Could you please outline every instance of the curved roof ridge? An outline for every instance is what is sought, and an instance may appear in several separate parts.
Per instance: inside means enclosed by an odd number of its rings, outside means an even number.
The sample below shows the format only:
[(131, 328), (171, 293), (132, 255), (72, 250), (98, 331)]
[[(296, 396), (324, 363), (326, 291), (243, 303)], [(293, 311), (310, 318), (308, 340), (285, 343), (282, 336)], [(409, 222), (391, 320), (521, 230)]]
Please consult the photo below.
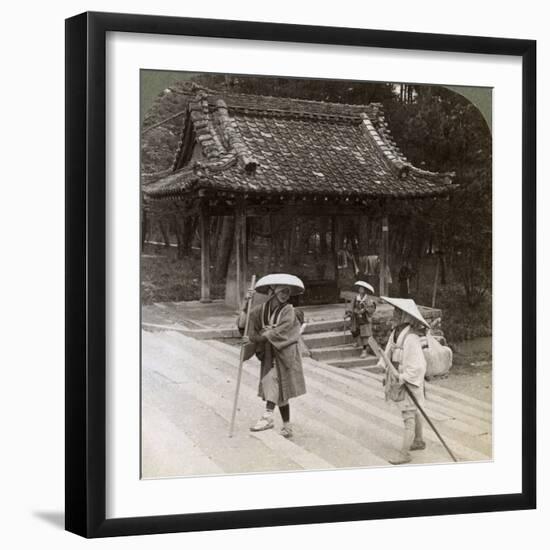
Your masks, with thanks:
[(389, 124), (386, 120), (384, 109), (382, 103), (373, 103), (372, 106), (376, 108), (371, 118), (376, 118), (373, 122), (380, 136), (387, 146), (393, 153), (395, 157), (405, 164), (413, 166), (397, 145), (389, 128)]
[(218, 99), (216, 102), (217, 112), (217, 120), (223, 135), (227, 142), (228, 149), (234, 150), (240, 163), (246, 172), (250, 173), (255, 171), (259, 163), (254, 157), (245, 143), (242, 137), (237, 124), (235, 120), (229, 116), (227, 105), (223, 99)]
[(431, 172), (414, 167), (401, 152), (393, 140), (385, 119), (382, 104), (354, 105), (246, 94), (220, 93), (192, 84), (182, 93), (189, 94), (178, 151), (171, 174), (150, 185), (142, 180), (147, 197), (166, 198), (196, 193), (198, 188), (214, 194), (222, 192), (267, 195), (339, 196), (346, 200), (350, 197), (417, 197), (442, 195), (451, 192), (453, 173)]
[(362, 112), (371, 110), (370, 105), (360, 104), (339, 103), (288, 97), (281, 97), (266, 95), (240, 94), (222, 93), (224, 99), (230, 109), (248, 109), (252, 111), (257, 110), (267, 112), (286, 112), (290, 114), (304, 114), (318, 116), (339, 116), (359, 119)]
[(390, 168), (398, 177), (406, 177), (413, 165), (404, 157), (398, 154), (382, 135), (378, 128), (377, 129), (367, 113), (362, 113), (363, 125), (364, 132), (374, 141), (377, 147), (376, 148), (385, 159)]
[[(373, 102), (372, 106), (376, 108), (375, 116), (377, 120), (374, 123), (369, 116), (365, 113), (364, 114), (368, 122), (364, 122), (380, 149), (384, 154), (399, 177), (405, 177), (411, 171), (419, 175), (436, 177), (455, 178), (456, 172), (435, 172), (419, 168), (412, 163), (402, 152), (394, 140), (392, 134), (385, 116), (382, 104)], [(380, 137), (378, 141), (375, 136)]]
[(311, 114), (324, 115), (337, 115), (359, 117), (361, 112), (369, 111), (374, 104), (361, 104), (330, 102), (318, 100), (257, 94), (251, 94), (212, 89), (192, 81), (182, 84), (183, 91), (179, 91), (194, 97), (201, 96), (207, 98), (213, 107), (218, 99), (224, 100), (229, 109), (234, 108), (269, 111), (307, 112)]
[[(220, 121), (219, 117), (215, 120), (211, 114), (208, 93), (202, 88), (191, 88), (197, 92), (190, 98), (187, 107), (187, 114), (184, 120), (180, 140), (172, 166), (173, 172), (179, 169), (192, 159), (195, 142), (200, 144), (201, 152), (206, 161), (218, 166), (223, 166), (235, 156), (232, 150), (236, 138), (228, 135), (235, 133), (229, 128), (230, 121)], [(227, 143), (222, 142), (215, 127), (216, 123), (224, 128), (223, 137)]]

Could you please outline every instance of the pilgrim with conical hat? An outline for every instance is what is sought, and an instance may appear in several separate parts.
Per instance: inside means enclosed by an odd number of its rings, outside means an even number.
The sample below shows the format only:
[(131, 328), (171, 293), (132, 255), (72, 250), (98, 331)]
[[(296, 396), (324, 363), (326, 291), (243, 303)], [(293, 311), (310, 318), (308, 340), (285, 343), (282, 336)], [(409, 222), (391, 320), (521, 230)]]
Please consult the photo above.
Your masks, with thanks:
[[(304, 284), (298, 277), (288, 274), (278, 273), (264, 276), (257, 281), (254, 291), (267, 295), (267, 301), (252, 308), (250, 314), (248, 335), (246, 335), (245, 360), (255, 354), (261, 362), (260, 376), (258, 394), (266, 403), (266, 407), (260, 419), (250, 429), (255, 432), (274, 428), (274, 409), (278, 405), (283, 422), (281, 433), (284, 437), (292, 437), (289, 399), (305, 394), (306, 390), (299, 344), (303, 315), (288, 302), (290, 297), (304, 292)], [(244, 310), (238, 321), (239, 330), (243, 331), (245, 324)], [(250, 290), (247, 298), (251, 298)]]
[(367, 350), (368, 338), (373, 335), (372, 324), (373, 315), (376, 309), (376, 303), (368, 294), (374, 294), (374, 288), (368, 283), (360, 280), (353, 283), (357, 293), (352, 302), (351, 310), (346, 312), (346, 316), (351, 318), (351, 332), (353, 336), (357, 338), (356, 346), (362, 347), (361, 358), (367, 357)]
[[(404, 429), (402, 445), (396, 456), (388, 461), (393, 464), (402, 464), (410, 462), (412, 458), (410, 451), (423, 450), (426, 446), (423, 437), (422, 417), (416, 405), (402, 385), (407, 384), (409, 389), (415, 397), (421, 407), (424, 402), (424, 378), (426, 370), (426, 361), (418, 332), (419, 328), (425, 329), (431, 327), (420, 312), (414, 300), (410, 299), (393, 298), (381, 296), (381, 299), (394, 307), (393, 328), (388, 340), (385, 352), (399, 373), (398, 378), (386, 368), (385, 385), (386, 400), (394, 402), (401, 412), (404, 424)], [(385, 367), (384, 363), (379, 361), (379, 366)]]

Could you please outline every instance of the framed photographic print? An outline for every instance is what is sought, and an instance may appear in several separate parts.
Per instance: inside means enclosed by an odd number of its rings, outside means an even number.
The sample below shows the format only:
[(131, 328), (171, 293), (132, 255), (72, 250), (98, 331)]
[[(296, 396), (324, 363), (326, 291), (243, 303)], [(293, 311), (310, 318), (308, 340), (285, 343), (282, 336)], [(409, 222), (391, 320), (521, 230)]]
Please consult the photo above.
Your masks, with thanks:
[(66, 529), (83, 536), (96, 537), (535, 508), (535, 58), (535, 41), (86, 12), (66, 21), (66, 304)]

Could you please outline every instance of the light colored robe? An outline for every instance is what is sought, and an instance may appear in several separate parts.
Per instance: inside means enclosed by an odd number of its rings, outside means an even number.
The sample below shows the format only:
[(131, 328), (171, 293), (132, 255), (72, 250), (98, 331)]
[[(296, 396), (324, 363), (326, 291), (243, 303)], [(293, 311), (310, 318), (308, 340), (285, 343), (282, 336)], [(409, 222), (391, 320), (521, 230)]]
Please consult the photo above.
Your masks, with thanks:
[[(427, 365), (421, 343), (420, 337), (412, 331), (409, 324), (401, 331), (395, 343), (394, 341), (395, 329), (391, 333), (385, 351), (387, 356), (398, 370), (399, 376), (398, 380), (390, 373), (386, 371), (386, 390), (389, 390), (389, 384), (397, 382), (401, 384), (406, 383), (420, 405), (424, 404), (424, 379)], [(395, 401), (395, 403), (401, 411), (413, 411), (418, 409), (406, 391), (403, 400)]]

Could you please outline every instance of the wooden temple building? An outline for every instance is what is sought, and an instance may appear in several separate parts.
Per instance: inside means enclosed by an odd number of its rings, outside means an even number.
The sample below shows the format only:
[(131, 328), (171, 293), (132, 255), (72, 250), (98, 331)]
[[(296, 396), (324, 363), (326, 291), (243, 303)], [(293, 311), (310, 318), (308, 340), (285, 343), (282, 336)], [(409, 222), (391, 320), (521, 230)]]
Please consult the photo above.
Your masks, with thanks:
[[(235, 216), (234, 267), (226, 292), (226, 303), (237, 305), (249, 281), (247, 262), (247, 220), (252, 217), (274, 214), (288, 216), (331, 216), (333, 235), (342, 216), (367, 216), (381, 224), (379, 286), (380, 294), (387, 294), (388, 288), (386, 277), (389, 258), (389, 230), (388, 217), (393, 201), (448, 195), (453, 189), (452, 174), (429, 172), (413, 166), (400, 151), (393, 140), (380, 104), (357, 105), (332, 103), (276, 97), (213, 92), (195, 86), (189, 99), (181, 130), (181, 138), (171, 171), (155, 181), (143, 186), (145, 201), (174, 201), (184, 206), (183, 215), (199, 215), (201, 244), (201, 301), (210, 301), (210, 216)], [(337, 257), (332, 237), (334, 262)]]

